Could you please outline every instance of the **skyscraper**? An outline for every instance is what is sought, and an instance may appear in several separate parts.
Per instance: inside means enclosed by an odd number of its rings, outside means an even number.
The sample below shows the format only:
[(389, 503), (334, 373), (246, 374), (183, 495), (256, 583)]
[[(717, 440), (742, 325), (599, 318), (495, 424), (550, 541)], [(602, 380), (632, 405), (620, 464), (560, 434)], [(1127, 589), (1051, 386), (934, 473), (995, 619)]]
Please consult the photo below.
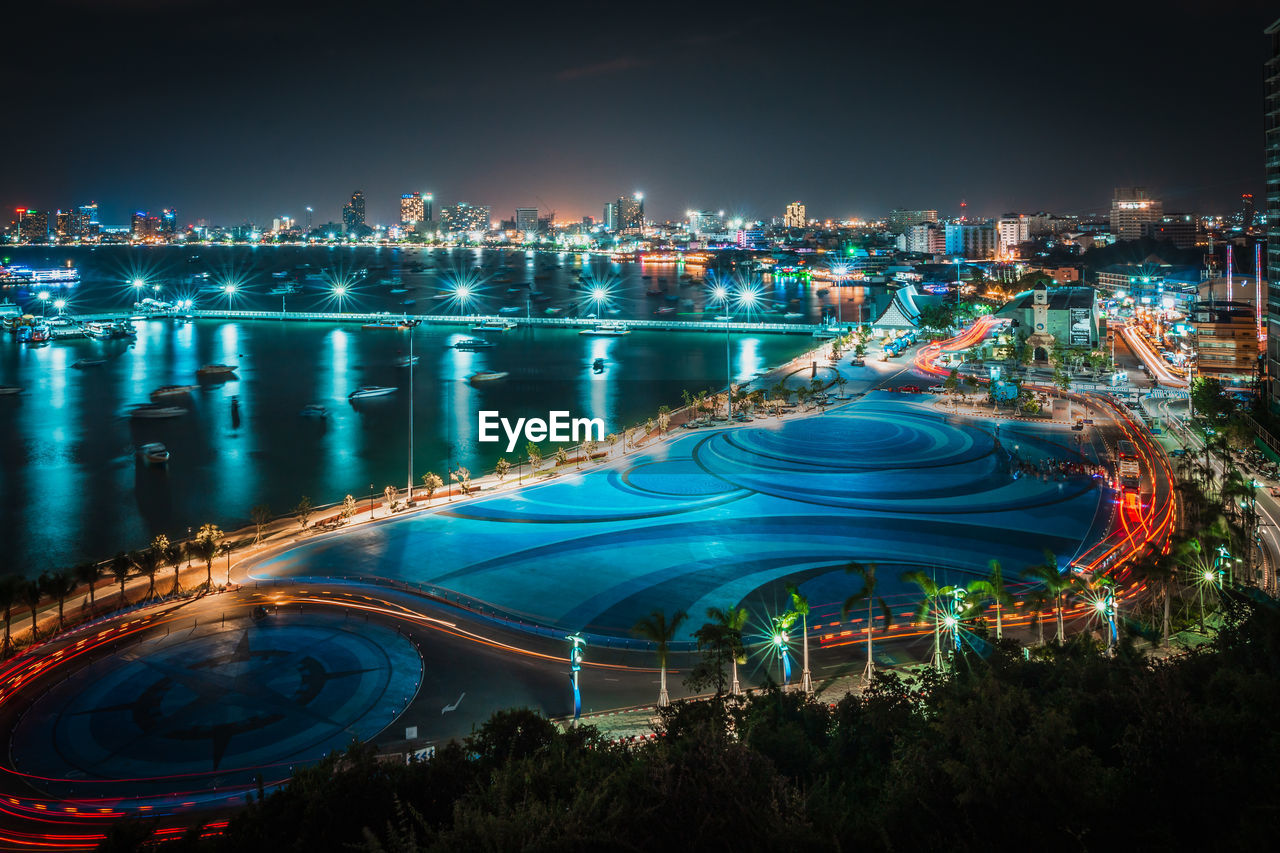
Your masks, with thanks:
[(402, 225), (411, 227), (425, 220), (424, 213), (424, 201), (421, 192), (402, 194), (400, 201), (400, 221)]
[(516, 229), (527, 234), (539, 231), (538, 214), (538, 209), (536, 208), (517, 208), (515, 212), (515, 219)]
[(176, 209), (170, 208), (162, 210), (159, 233), (168, 240), (177, 234), (177, 222)]
[(31, 209), (17, 208), (20, 241), (26, 243), (42, 243), (47, 242), (49, 234), (48, 219), (48, 212)]
[(617, 222), (617, 217), (618, 211), (616, 202), (609, 202), (604, 205), (603, 212), (603, 224), (606, 231), (616, 231), (618, 227)]
[(434, 198), (432, 193), (426, 193), (423, 199), (423, 222), (432, 222), (434, 219)]
[(616, 231), (639, 231), (643, 230), (645, 220), (644, 213), (644, 194), (636, 192), (631, 198), (619, 197), (615, 203), (616, 215)]
[(1118, 187), (1114, 190), (1110, 214), (1110, 230), (1118, 240), (1137, 240), (1142, 236), (1144, 224), (1160, 221), (1163, 210), (1162, 202), (1150, 197), (1145, 187)]
[(441, 212), (441, 231), (454, 234), (464, 234), (478, 232), (487, 232), (490, 228), (490, 208), (486, 206), (476, 206), (462, 201), (452, 205), (443, 206)]
[(146, 211), (136, 211), (131, 215), (130, 230), (130, 235), (132, 240), (139, 241), (147, 239), (150, 235), (150, 231), (148, 221), (148, 215)]
[(362, 229), (366, 224), (365, 199), (363, 191), (357, 190), (352, 194), (349, 202), (343, 208), (343, 223), (345, 231), (350, 232)]
[(1266, 296), (1267, 310), (1267, 323), (1264, 331), (1267, 337), (1265, 366), (1267, 395), (1273, 412), (1280, 406), (1280, 303), (1280, 19), (1264, 30), (1270, 41), (1268, 59), (1264, 65), (1264, 105), (1266, 200), (1267, 253), (1266, 258), (1268, 292)]
[(904, 234), (910, 226), (928, 222), (938, 222), (938, 210), (922, 209), (892, 209), (889, 214), (887, 222), (888, 231), (895, 234)]
[(802, 228), (807, 225), (806, 208), (804, 204), (798, 200), (787, 205), (784, 217), (784, 226), (788, 228)]
[(699, 237), (723, 233), (725, 229), (723, 211), (692, 211), (688, 213), (690, 231)]

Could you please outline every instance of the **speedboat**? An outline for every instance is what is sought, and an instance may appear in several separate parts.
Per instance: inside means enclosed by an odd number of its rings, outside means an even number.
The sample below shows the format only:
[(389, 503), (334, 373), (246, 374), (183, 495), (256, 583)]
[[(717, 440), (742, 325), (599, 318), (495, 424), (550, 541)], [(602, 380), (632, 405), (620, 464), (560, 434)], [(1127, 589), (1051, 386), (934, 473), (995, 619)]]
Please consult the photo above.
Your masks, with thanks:
[(658, 315), (668, 315), (676, 313), (677, 308), (673, 306), (662, 306), (655, 311), (654, 313)]
[(488, 382), (506, 379), (509, 373), (505, 371), (480, 371), (470, 376), (469, 378), (472, 383)]
[(522, 309), (517, 306), (506, 306), (499, 308), (499, 314), (508, 315), (512, 315), (519, 314)]
[(405, 327), (403, 321), (398, 319), (382, 319), (374, 322), (362, 324), (361, 328), (366, 329), (400, 329)]
[(412, 356), (402, 356), (397, 359), (397, 366), (402, 367), (408, 367), (412, 365), (416, 365), (418, 362), (420, 357), (416, 355)]
[(159, 403), (167, 399), (188, 397), (195, 386), (179, 385), (166, 385), (158, 388), (151, 392), (150, 398), (153, 403)]
[(309, 404), (300, 409), (299, 415), (305, 417), (315, 417), (322, 418), (327, 417), (328, 411), (325, 407), (318, 404)]
[(102, 365), (106, 363), (107, 359), (79, 359), (70, 366), (77, 369), (82, 369)]
[(484, 348), (489, 348), (495, 346), (493, 342), (482, 339), (468, 338), (459, 341), (453, 344), (453, 348), (460, 350), (472, 350)]
[(220, 363), (212, 363), (201, 367), (196, 372), (197, 377), (201, 379), (228, 379), (234, 377), (237, 366)]
[(138, 454), (146, 464), (153, 465), (166, 465), (170, 459), (170, 453), (163, 443), (156, 442), (145, 444), (139, 447)]
[(616, 321), (604, 321), (591, 327), (580, 330), (579, 334), (585, 336), (603, 336), (607, 337), (620, 336), (630, 334), (630, 328), (624, 323)]
[(187, 414), (188, 409), (177, 406), (169, 406), (153, 403), (139, 405), (132, 408), (130, 412), (131, 417), (137, 419), (159, 419), (179, 417)]
[(803, 318), (803, 314), (796, 312), (788, 312), (784, 314), (784, 320), (795, 320)]
[(353, 400), (370, 398), (388, 395), (394, 393), (397, 389), (394, 387), (385, 386), (367, 385), (359, 388), (349, 395), (349, 400)]
[(23, 390), (22, 386), (10, 385), (0, 385), (0, 396), (7, 396), (16, 395), (22, 392)]
[(593, 372), (600, 373), (604, 371), (605, 367), (605, 362), (603, 358), (596, 358), (593, 363)]
[(513, 321), (507, 320), (490, 319), (471, 327), (471, 331), (476, 332), (504, 332), (516, 328), (517, 324)]

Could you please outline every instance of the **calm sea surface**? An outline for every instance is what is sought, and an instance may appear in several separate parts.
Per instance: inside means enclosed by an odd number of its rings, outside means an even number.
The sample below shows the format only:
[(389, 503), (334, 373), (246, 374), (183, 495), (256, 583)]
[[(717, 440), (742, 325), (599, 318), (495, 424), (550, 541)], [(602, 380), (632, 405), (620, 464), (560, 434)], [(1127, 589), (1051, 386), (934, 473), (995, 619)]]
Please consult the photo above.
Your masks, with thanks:
[[(305, 494), (320, 504), (404, 485), (409, 473), (409, 369), (398, 364), (410, 351), (407, 331), (361, 329), (360, 324), (156, 319), (138, 322), (136, 342), (76, 340), (31, 347), (0, 336), (0, 384), (23, 386), (22, 396), (0, 398), (0, 570), (29, 574), (143, 545), (157, 532), (178, 536), (209, 520), (229, 529), (247, 523), (250, 507), (262, 503), (283, 514)], [(138, 291), (129, 284), (143, 278), (142, 292), (163, 299), (194, 298), (199, 306), (226, 306), (229, 297), (215, 289), (234, 281), (233, 308), (324, 310), (460, 313), (465, 307), (434, 296), (465, 280), (480, 294), (467, 313), (517, 305), (537, 315), (558, 307), (564, 316), (584, 316), (599, 309), (606, 319), (646, 319), (666, 304), (677, 308), (674, 318), (714, 317), (701, 270), (581, 259), (574, 255), (481, 251), (198, 247), (194, 249), (6, 249), (0, 257), (37, 268), (74, 265), (82, 272), (82, 283), (49, 299), (66, 297), (69, 311), (129, 310)], [(413, 475), (434, 471), (446, 479), (451, 460), (476, 472), (493, 466), (503, 447), (477, 443), (476, 411), (486, 408), (509, 418), (543, 416), (553, 408), (604, 419), (611, 431), (644, 420), (661, 405), (679, 406), (681, 392), (724, 385), (726, 336), (717, 333), (637, 332), (621, 338), (580, 337), (574, 329), (527, 329), (487, 334), (497, 346), (473, 352), (453, 350), (452, 341), (478, 335), (461, 326), (421, 326), (415, 333)], [(884, 301), (884, 292), (848, 287), (820, 295), (802, 281), (764, 278), (762, 319), (780, 320), (787, 311), (803, 315), (794, 322), (816, 322), (826, 313), (871, 317)], [(786, 361), (814, 344), (808, 335), (734, 335), (730, 339), (735, 382)], [(161, 385), (195, 384), (182, 418), (131, 420), (127, 411)], [(221, 383), (197, 383), (195, 370), (213, 361), (239, 365), (235, 378)], [(163, 441), (173, 456), (167, 467), (144, 467), (136, 454), (140, 444)], [(584, 274), (612, 291), (606, 306), (584, 302), (579, 277)], [(352, 404), (347, 395), (366, 383), (396, 387), (396, 393)], [(33, 293), (12, 289), (0, 293), (39, 315), (42, 305)], [(472, 385), (468, 378), (479, 371), (507, 371), (506, 380)], [(298, 413), (311, 403), (326, 407), (328, 418), (308, 418)], [(348, 282), (349, 293), (339, 306), (332, 295), (332, 281)], [(104, 359), (106, 364), (82, 369), (71, 367), (79, 359)], [(546, 296), (535, 302), (521, 283), (531, 283)], [(302, 288), (294, 294), (269, 294), (285, 283)]]

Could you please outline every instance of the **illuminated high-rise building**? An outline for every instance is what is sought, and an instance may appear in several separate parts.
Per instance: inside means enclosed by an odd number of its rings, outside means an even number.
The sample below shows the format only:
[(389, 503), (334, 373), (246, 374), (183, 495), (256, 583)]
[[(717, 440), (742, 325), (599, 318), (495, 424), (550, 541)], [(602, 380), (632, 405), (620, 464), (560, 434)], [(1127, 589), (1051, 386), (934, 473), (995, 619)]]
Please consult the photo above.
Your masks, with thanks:
[(424, 200), (420, 191), (411, 193), (402, 194), (400, 201), (400, 221), (402, 225), (410, 226), (425, 221)]
[(636, 192), (631, 198), (619, 197), (615, 203), (616, 213), (616, 230), (624, 232), (631, 231), (635, 232), (642, 231), (645, 223), (644, 210), (644, 194)]
[(22, 243), (43, 243), (48, 241), (49, 231), (48, 214), (44, 211), (25, 208), (17, 208), (19, 238)]
[(603, 212), (603, 224), (606, 231), (616, 231), (618, 227), (617, 222), (617, 217), (618, 211), (616, 202), (609, 202), (604, 205)]
[(100, 234), (101, 226), (98, 217), (98, 207), (95, 201), (88, 204), (80, 206), (77, 210), (82, 236), (91, 237), (96, 237)]
[(804, 204), (798, 200), (787, 205), (784, 217), (784, 226), (788, 228), (802, 228), (807, 225), (806, 208)]
[(724, 211), (690, 211), (688, 215), (689, 223), (689, 230), (698, 237), (721, 234), (725, 232)]
[(1150, 197), (1145, 187), (1117, 187), (1114, 191), (1110, 213), (1110, 230), (1117, 240), (1136, 240), (1143, 236), (1143, 229), (1146, 224), (1159, 221), (1163, 212), (1162, 202)]
[(132, 240), (139, 241), (147, 239), (150, 235), (148, 220), (148, 215), (146, 211), (136, 211), (131, 215), (130, 228), (130, 236)]
[(486, 206), (476, 206), (462, 201), (455, 204), (442, 207), (440, 219), (440, 230), (445, 233), (460, 234), (465, 234), (478, 232), (483, 233), (490, 230), (490, 208)]
[(163, 210), (160, 219), (158, 231), (159, 235), (167, 239), (175, 236), (177, 232), (177, 218), (176, 209), (168, 208)]
[(887, 227), (890, 232), (896, 234), (905, 234), (910, 226), (926, 223), (938, 223), (938, 211), (934, 209), (892, 209), (887, 219)]
[(344, 229), (349, 232), (361, 229), (366, 225), (365, 197), (362, 191), (356, 190), (351, 196), (350, 201), (344, 205), (342, 214)]
[(1264, 30), (1269, 39), (1268, 58), (1264, 66), (1264, 100), (1263, 109), (1265, 141), (1264, 161), (1266, 186), (1266, 277), (1268, 284), (1265, 300), (1267, 307), (1265, 372), (1267, 396), (1272, 412), (1280, 410), (1280, 20), (1277, 20)]
[(539, 232), (538, 209), (536, 208), (517, 208), (515, 212), (515, 220), (516, 230), (523, 232), (527, 234)]

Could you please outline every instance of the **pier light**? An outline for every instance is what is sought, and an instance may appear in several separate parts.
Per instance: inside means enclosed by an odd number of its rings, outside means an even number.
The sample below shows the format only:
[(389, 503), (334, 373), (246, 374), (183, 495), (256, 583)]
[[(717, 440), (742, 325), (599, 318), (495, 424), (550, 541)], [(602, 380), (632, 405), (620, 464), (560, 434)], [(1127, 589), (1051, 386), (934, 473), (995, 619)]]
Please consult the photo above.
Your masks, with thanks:
[(712, 294), (715, 300), (721, 302), (725, 302), (728, 297), (728, 290), (723, 284), (717, 284), (712, 289)]
[(66, 306), (66, 299), (59, 298), (53, 303), (56, 310), (61, 314)]
[(738, 296), (738, 303), (748, 308), (754, 307), (759, 298), (758, 292), (751, 289), (747, 289), (740, 292)]
[(145, 280), (139, 277), (132, 280), (131, 284), (135, 289), (135, 290), (143, 288), (146, 284)]

